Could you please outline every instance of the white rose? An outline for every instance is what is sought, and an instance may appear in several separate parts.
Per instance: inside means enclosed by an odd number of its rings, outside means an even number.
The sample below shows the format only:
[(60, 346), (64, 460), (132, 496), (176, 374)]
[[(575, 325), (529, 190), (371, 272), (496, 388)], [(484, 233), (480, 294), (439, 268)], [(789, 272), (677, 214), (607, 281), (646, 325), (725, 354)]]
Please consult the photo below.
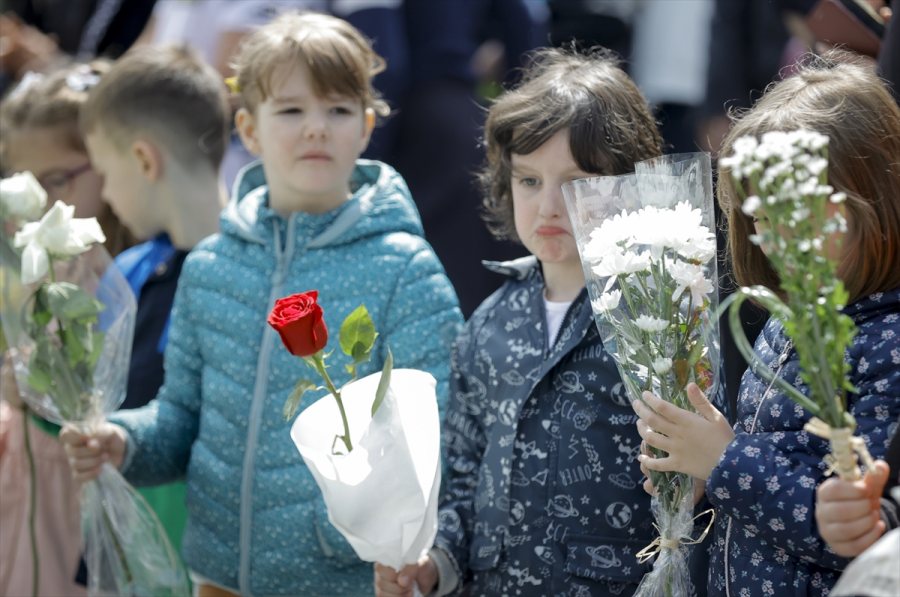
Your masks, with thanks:
[(27, 284), (34, 283), (48, 272), (50, 256), (68, 257), (80, 254), (88, 250), (92, 244), (105, 242), (105, 237), (96, 218), (74, 219), (74, 206), (69, 206), (58, 200), (39, 222), (31, 222), (24, 225), (14, 238), (14, 245), (18, 248), (25, 247), (22, 256), (22, 283)]
[(35, 178), (30, 172), (22, 172), (5, 179), (0, 180), (0, 216), (20, 220), (34, 220), (40, 217), (47, 203), (47, 194)]

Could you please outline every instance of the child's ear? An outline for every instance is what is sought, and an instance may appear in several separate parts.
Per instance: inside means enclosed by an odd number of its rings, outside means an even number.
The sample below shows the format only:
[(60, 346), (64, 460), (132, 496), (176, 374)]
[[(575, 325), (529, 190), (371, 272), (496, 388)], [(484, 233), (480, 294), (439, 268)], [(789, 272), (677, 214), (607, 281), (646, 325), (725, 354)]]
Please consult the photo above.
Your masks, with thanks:
[(138, 162), (141, 173), (146, 178), (151, 181), (156, 181), (162, 176), (163, 170), (163, 162), (162, 155), (157, 147), (152, 143), (144, 139), (138, 139), (132, 144), (131, 149), (132, 154)]
[(254, 118), (252, 113), (245, 108), (241, 107), (235, 114), (235, 125), (241, 139), (246, 149), (255, 156), (259, 156), (261, 152), (257, 136), (257, 132)]
[(362, 141), (360, 152), (361, 153), (365, 150), (369, 142), (376, 123), (376, 114), (372, 108), (366, 108), (364, 115), (364, 124), (365, 128)]

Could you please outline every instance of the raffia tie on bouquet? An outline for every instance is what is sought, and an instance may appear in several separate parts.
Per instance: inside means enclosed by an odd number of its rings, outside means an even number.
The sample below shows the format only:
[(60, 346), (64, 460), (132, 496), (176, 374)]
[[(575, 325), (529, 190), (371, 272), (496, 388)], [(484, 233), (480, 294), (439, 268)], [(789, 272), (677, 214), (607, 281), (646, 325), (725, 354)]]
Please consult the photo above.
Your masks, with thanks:
[[(652, 542), (635, 554), (638, 563), (642, 564), (652, 559), (663, 550), (676, 550), (682, 545), (693, 545), (701, 543), (706, 537), (711, 529), (715, 519), (715, 510), (711, 508), (699, 513), (692, 519), (692, 523), (702, 516), (709, 514), (710, 518), (706, 526), (698, 538), (690, 538), (686, 540), (665, 538), (661, 536), (656, 537)], [(659, 528), (655, 523), (653, 525), (657, 532), (661, 532)]]
[(831, 453), (824, 459), (829, 466), (825, 474), (829, 476), (836, 471), (841, 479), (854, 480), (861, 478), (857, 457), (862, 461), (868, 471), (875, 465), (863, 438), (852, 435), (853, 431), (850, 427), (833, 428), (818, 417), (814, 417), (803, 426), (807, 432), (829, 441), (831, 446)]

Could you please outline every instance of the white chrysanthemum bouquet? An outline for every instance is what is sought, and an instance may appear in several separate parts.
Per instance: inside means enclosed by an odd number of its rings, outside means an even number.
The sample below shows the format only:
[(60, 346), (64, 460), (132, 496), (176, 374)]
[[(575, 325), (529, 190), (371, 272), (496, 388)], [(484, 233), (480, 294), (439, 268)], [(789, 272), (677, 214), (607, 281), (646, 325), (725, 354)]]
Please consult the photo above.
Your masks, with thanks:
[[(705, 154), (682, 154), (637, 163), (635, 174), (575, 180), (562, 186), (577, 243), (596, 320), (606, 351), (614, 358), (631, 400), (640, 400), (642, 392), (649, 391), (683, 409), (693, 410), (685, 392), (688, 384), (694, 382), (708, 395), (714, 394), (717, 386), (718, 332), (715, 318), (717, 269), (709, 155)], [(660, 537), (644, 552), (648, 558), (658, 554), (653, 571), (645, 577), (635, 595), (688, 595), (691, 591), (684, 546), (693, 542), (693, 479), (684, 473), (651, 473), (651, 479), (657, 491), (651, 502)]]
[[(836, 254), (847, 225), (840, 208), (846, 197), (827, 184), (828, 137), (815, 132), (798, 130), (790, 132), (768, 132), (760, 139), (745, 136), (734, 143), (734, 155), (723, 158), (719, 164), (729, 170), (742, 203), (742, 211), (756, 221), (757, 233), (750, 237), (751, 242), (761, 247), (780, 280), (780, 290), (759, 286), (742, 288), (730, 298), (730, 322), (737, 346), (755, 372), (777, 386), (815, 417), (805, 427), (809, 432), (830, 440), (834, 467), (842, 479), (858, 479), (857, 453), (869, 466), (871, 459), (863, 441), (852, 436), (856, 423), (846, 409), (846, 393), (854, 389), (850, 383), (844, 353), (856, 332), (853, 320), (842, 312), (849, 296), (837, 274)], [(781, 320), (799, 358), (801, 378), (809, 389), (808, 397), (763, 366), (741, 330), (738, 312), (740, 304), (749, 298), (760, 304)]]

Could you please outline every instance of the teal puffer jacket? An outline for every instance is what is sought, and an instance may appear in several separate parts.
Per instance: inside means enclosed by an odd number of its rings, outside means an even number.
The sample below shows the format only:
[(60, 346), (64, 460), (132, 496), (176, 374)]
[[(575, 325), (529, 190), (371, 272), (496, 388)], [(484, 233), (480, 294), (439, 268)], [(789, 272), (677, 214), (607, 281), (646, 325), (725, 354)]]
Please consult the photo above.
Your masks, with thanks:
[[(190, 569), (214, 583), (245, 595), (363, 596), (372, 594), (372, 565), (359, 561), (345, 539), (330, 525), (319, 490), (291, 440), (281, 409), (298, 378), (313, 377), (301, 360), (289, 354), (265, 320), (276, 298), (317, 288), (329, 331), (330, 371), (338, 384), (346, 382), (344, 354), (335, 349), (340, 322), (357, 306), (365, 303), (380, 334), (371, 362), (360, 370), (360, 377), (380, 370), (389, 346), (396, 366), (427, 370), (437, 378), (441, 413), (446, 402), (450, 346), (462, 322), (453, 288), (423, 234), (420, 219), (402, 178), (391, 168), (378, 162), (359, 160), (352, 179), (353, 197), (339, 209), (323, 214), (294, 213), (287, 220), (269, 209), (262, 166), (252, 164), (238, 178), (235, 196), (222, 214), (221, 233), (204, 240), (188, 256), (179, 282), (165, 357), (166, 380), (156, 399), (142, 409), (118, 412), (113, 421), (124, 426), (130, 436), (124, 474), (137, 485), (152, 485), (187, 476), (189, 517), (182, 548)], [(310, 392), (304, 398), (301, 409), (323, 395)]]

